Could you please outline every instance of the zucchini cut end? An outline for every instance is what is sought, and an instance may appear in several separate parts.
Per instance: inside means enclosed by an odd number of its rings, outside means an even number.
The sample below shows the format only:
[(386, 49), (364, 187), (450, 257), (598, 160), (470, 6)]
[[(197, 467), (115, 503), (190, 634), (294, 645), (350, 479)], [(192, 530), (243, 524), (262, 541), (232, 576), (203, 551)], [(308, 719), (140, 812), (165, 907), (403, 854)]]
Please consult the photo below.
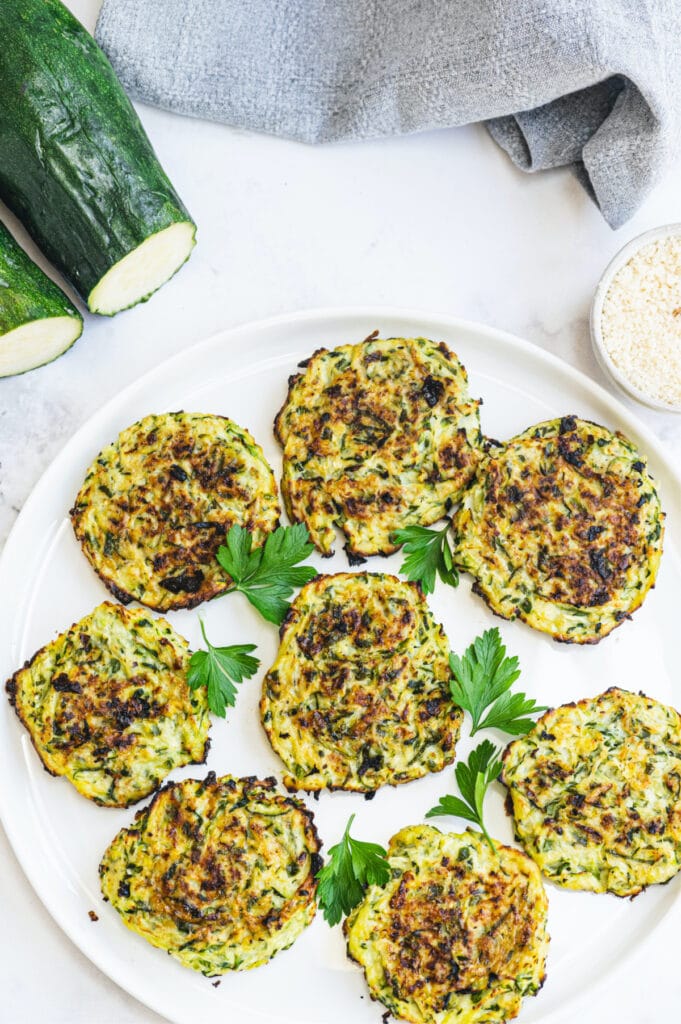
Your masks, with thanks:
[(151, 236), (107, 271), (88, 296), (88, 306), (91, 312), (110, 316), (146, 300), (179, 270), (189, 256), (195, 244), (196, 226), (189, 221), (173, 224)]
[(84, 323), (80, 317), (72, 316), (60, 316), (43, 318), (26, 323), (0, 336), (0, 378), (21, 374), (51, 362), (66, 351), (81, 335)]

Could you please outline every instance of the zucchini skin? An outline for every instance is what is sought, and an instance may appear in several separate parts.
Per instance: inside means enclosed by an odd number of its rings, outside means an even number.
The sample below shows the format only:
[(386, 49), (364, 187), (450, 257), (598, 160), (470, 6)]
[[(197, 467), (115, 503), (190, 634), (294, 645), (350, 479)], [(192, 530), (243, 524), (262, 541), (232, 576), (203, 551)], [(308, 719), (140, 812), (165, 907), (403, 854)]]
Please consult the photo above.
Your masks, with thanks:
[(26, 324), (42, 319), (67, 316), (80, 321), (82, 330), (82, 317), (63, 292), (24, 252), (4, 225), (0, 221), (0, 337)]
[(57, 0), (0, 0), (0, 32), (5, 42), (0, 51), (0, 80), (3, 86), (0, 113), (0, 197), (19, 218), (50, 261), (62, 272), (87, 303), (91, 292), (109, 270), (151, 236), (176, 223), (194, 223), (160, 165), (145, 132), (104, 53), (77, 19)]

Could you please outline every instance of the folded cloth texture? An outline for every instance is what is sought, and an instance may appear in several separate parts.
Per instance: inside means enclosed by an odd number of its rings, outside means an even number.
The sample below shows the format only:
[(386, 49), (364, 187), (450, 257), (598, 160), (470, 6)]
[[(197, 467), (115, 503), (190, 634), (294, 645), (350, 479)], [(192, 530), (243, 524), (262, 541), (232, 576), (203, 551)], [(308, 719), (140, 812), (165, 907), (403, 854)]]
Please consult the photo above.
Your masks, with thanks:
[(681, 0), (104, 0), (95, 34), (131, 96), (171, 110), (308, 142), (369, 138), (486, 121), (492, 135), (522, 170), (533, 171), (571, 165), (612, 227), (619, 227), (636, 211), (681, 142)]

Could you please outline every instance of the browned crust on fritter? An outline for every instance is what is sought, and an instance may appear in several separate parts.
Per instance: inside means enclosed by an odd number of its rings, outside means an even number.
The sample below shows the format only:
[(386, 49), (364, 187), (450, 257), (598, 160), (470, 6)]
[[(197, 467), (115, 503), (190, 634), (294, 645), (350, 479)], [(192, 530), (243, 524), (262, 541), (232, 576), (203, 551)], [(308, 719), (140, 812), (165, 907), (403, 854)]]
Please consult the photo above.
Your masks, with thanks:
[[(32, 744), (39, 758), (43, 768), (50, 776), (57, 777), (57, 773), (52, 771), (46, 764), (42, 753), (40, 749), (37, 745), (31, 727), (18, 706), (16, 700), (18, 685), (17, 681), (20, 673), (30, 668), (36, 659), (43, 654), (48, 644), (37, 650), (32, 657), (24, 662), (23, 666), (16, 670), (12, 676), (6, 682), (5, 687), (9, 700), (10, 705), (12, 706), (20, 722), (26, 729)], [(77, 622), (71, 625), (70, 630), (74, 629), (78, 624)]]
[[(256, 776), (241, 777), (240, 779), (218, 780), (215, 771), (210, 771), (201, 782), (202, 791), (210, 787), (219, 789), (226, 787), (231, 790), (236, 790), (238, 782), (243, 786), (245, 796), (264, 790), (274, 796), (278, 802), (297, 811), (303, 819), (307, 846), (311, 852), (310, 869), (297, 891), (297, 896), (313, 899), (317, 889), (317, 875), (323, 865), (323, 860), (320, 854), (323, 844), (314, 821), (314, 815), (300, 799), (279, 793), (276, 777), (269, 776), (261, 780)], [(157, 802), (167, 799), (176, 790), (182, 791), (182, 782), (166, 782), (154, 795), (150, 803), (145, 807), (137, 811), (132, 825), (123, 831), (131, 835), (135, 834), (139, 835)], [(182, 814), (182, 802), (177, 802), (178, 814), (170, 834), (179, 836), (183, 831), (185, 835), (190, 835), (196, 824), (191, 818), (183, 819)], [(274, 923), (281, 915), (272, 918), (267, 922), (275, 930), (281, 926)]]
[(655, 484), (648, 472), (645, 458), (623, 434), (571, 414), (530, 427), (484, 459), (453, 521), (456, 565), (474, 576), (473, 592), (480, 595), (493, 613), (504, 619), (521, 619), (564, 643), (596, 644), (640, 607), (647, 592), (653, 588), (662, 547), (664, 518)]
[[(39, 758), (43, 770), (52, 777), (63, 777), (51, 770), (45, 762), (44, 756), (34, 737), (27, 721), (21, 713), (14, 700), (10, 694), (10, 702), (13, 706), (19, 720), (26, 729), (32, 744)], [(110, 808), (114, 810), (126, 809), (140, 803), (148, 794), (142, 796), (134, 797), (126, 801), (120, 801), (115, 804), (102, 802), (98, 800), (93, 800), (98, 806)], [(201, 759), (186, 761), (187, 765), (191, 764), (202, 765), (206, 763), (211, 744), (211, 737), (206, 738)], [(7, 682), (6, 687), (9, 693), (9, 686), (14, 677)], [(153, 798), (161, 791), (157, 789)], [(136, 813), (143, 814), (145, 808)], [(28, 661), (25, 667), (30, 663)]]
[[(547, 551), (540, 575), (531, 561), (526, 568), (545, 597), (583, 607), (596, 607), (607, 602), (622, 584), (624, 572), (631, 562), (629, 550), (641, 548), (641, 539), (636, 529), (639, 521), (637, 506), (640, 497), (638, 488), (632, 479), (623, 480), (609, 473), (595, 473), (584, 461), (580, 453), (582, 439), (574, 430), (562, 429), (557, 440), (559, 458), (538, 482), (533, 476), (528, 489), (523, 487), (523, 472), (517, 484), (503, 489), (499, 467), (491, 462), (487, 477), (487, 503), (496, 509), (497, 516), (505, 519), (512, 516), (517, 537), (546, 531), (545, 504), (565, 493), (563, 466), (575, 466), (582, 480), (595, 486), (580, 486), (581, 511), (572, 508), (572, 516), (559, 515), (551, 527), (562, 536), (568, 535), (580, 544), (577, 553), (567, 542), (562, 553)], [(597, 513), (605, 507), (608, 514), (608, 553), (598, 546), (598, 537), (604, 528), (596, 525)], [(607, 504), (606, 500), (616, 489), (619, 500), (617, 508)], [(547, 575), (552, 581), (550, 594), (543, 591)], [(496, 529), (491, 525), (491, 542)], [(584, 557), (585, 549), (589, 554), (589, 562)]]
[[(40, 760), (43, 769), (52, 777), (58, 777), (59, 773), (52, 771), (45, 762), (44, 756), (34, 737), (32, 729), (29, 722), (22, 714), (16, 703), (16, 677), (21, 669), (6, 682), (6, 689), (9, 695), (10, 704), (12, 705), (19, 720), (26, 729), (32, 744)], [(115, 804), (105, 803), (95, 800), (99, 806), (112, 807), (116, 809), (124, 809), (138, 803), (147, 796), (143, 795), (123, 802), (119, 802)], [(205, 742), (201, 759), (188, 761), (185, 764), (205, 765), (212, 741), (208, 736)], [(28, 668), (34, 659), (25, 663), (24, 668)], [(43, 647), (34, 657), (42, 653)]]
[[(560, 705), (560, 709), (576, 708), (585, 708), (606, 695), (619, 693), (628, 695), (633, 692), (618, 686), (611, 686), (595, 697), (587, 697), (574, 701), (570, 701)], [(543, 729), (547, 719), (557, 711), (559, 706), (550, 706), (535, 721), (532, 732)], [(504, 776), (504, 769), (511, 747), (518, 740), (512, 739), (505, 747), (501, 756), (502, 764), (502, 771), (499, 778), (507, 786)], [(637, 691), (638, 696), (648, 702), (649, 706), (654, 706), (657, 702), (643, 691)]]
[[(392, 971), (385, 972), (404, 1000), (413, 997), (427, 986), (430, 994), (441, 989), (439, 1010), (444, 1010), (450, 992), (468, 992), (485, 988), (508, 969), (508, 961), (513, 952), (525, 948), (533, 939), (534, 929), (525, 914), (530, 885), (526, 876), (513, 876), (524, 883), (510, 893), (508, 880), (501, 870), (495, 875), (476, 880), (476, 897), (486, 906), (482, 915), (485, 930), (481, 937), (476, 934), (480, 919), (471, 927), (465, 927), (458, 889), (450, 883), (452, 876), (466, 886), (467, 871), (463, 864), (440, 864), (440, 882), (433, 879), (434, 869), (429, 870), (427, 885), (419, 887), (414, 872), (405, 872), (391, 901), (390, 938), (400, 950)], [(453, 960), (458, 966), (453, 972)]]
[[(494, 616), (505, 621), (514, 621), (519, 618), (522, 619), (522, 615), (516, 610), (513, 614), (504, 615), (501, 611), (494, 607), (489, 596), (484, 592), (476, 581), (471, 585), (471, 592), (480, 597)], [(595, 645), (599, 643), (605, 637), (601, 636), (592, 636), (585, 640), (576, 638), (567, 634), (557, 634), (553, 633), (551, 637), (553, 641), (565, 644), (579, 644), (580, 646)], [(632, 615), (630, 614), (619, 620), (631, 619)]]
[[(284, 439), (281, 430), (281, 421), (289, 403), (294, 389), (297, 383), (304, 377), (304, 373), (297, 373), (288, 376), (287, 391), (286, 397), (275, 417), (273, 424), (273, 432), (276, 440), (284, 447)], [(308, 359), (299, 365), (306, 367), (316, 356), (327, 353), (329, 350), (323, 347), (315, 350)]]
[(510, 1019), (518, 1013), (522, 996), (535, 994), (545, 981), (548, 938), (546, 932), (547, 900), (538, 869), (523, 852), (497, 843), (491, 850), (478, 832), (433, 836), (429, 825), (405, 828), (391, 839), (387, 853), (393, 876), (383, 887), (370, 886), (361, 902), (344, 923), (348, 955), (363, 967), (372, 998), (379, 999), (397, 1018), (417, 1022), (447, 1020), (478, 1021)]
[[(388, 556), (399, 548), (385, 534), (386, 526), (379, 526), (383, 517), (394, 518), (397, 524), (420, 521), (427, 525), (444, 515), (444, 507), (436, 511), (422, 509), (422, 519), (416, 520), (406, 490), (381, 472), (378, 483), (366, 468), (378, 451), (387, 452), (386, 460), (398, 464), (404, 459), (407, 442), (406, 429), (396, 429), (381, 400), (380, 386), (375, 393), (360, 380), (341, 383), (347, 371), (342, 371), (337, 382), (323, 389), (329, 409), (309, 409), (315, 424), (306, 433), (307, 459), (324, 459), (330, 454), (324, 451), (325, 424), (330, 420), (348, 425), (357, 421), (357, 431), (380, 435), (374, 451), (367, 448), (356, 468), (348, 467), (337, 476), (307, 478), (303, 476), (291, 478), (286, 471), (287, 447), (283, 422), (297, 386), (303, 382), (309, 366), (317, 357), (331, 355), (337, 350), (319, 348), (300, 364), (304, 372), (289, 376), (286, 400), (274, 419), (274, 435), (284, 450), (285, 470), (281, 485), (282, 497), (288, 517), (294, 522), (305, 522), (311, 530), (313, 540), (324, 558), (334, 554), (315, 538), (315, 528), (301, 510), (308, 506), (342, 529), (346, 536), (346, 550), (351, 564), (372, 555)], [(454, 469), (470, 477), (485, 446), (480, 433), (474, 445), (467, 438), (467, 428), (460, 426), (455, 435), (428, 457), (434, 462), (430, 475), (419, 486), (443, 487), (450, 482), (454, 485)], [(455, 400), (460, 423), (465, 423), (459, 400), (471, 409), (481, 405), (463, 394), (454, 400), (449, 392), (449, 378), (427, 374), (420, 389), (416, 386), (402, 392), (403, 402), (409, 400), (415, 409), (430, 387), (426, 401), (431, 410), (447, 398), (447, 416), (453, 417)], [(461, 374), (465, 386), (468, 376), (456, 356), (443, 341), (433, 347)], [(375, 536), (358, 539), (350, 524), (376, 522)], [(426, 339), (380, 339), (374, 331), (355, 350), (374, 342), (406, 342), (412, 346)], [(452, 495), (433, 503), (451, 505)], [(399, 421), (410, 424), (416, 417), (403, 415)], [(288, 435), (303, 436), (293, 429)], [(374, 355), (373, 351), (365, 359), (369, 363)], [(389, 449), (397, 443), (395, 453)]]
[[(382, 573), (382, 578), (394, 583), (398, 583), (403, 587), (409, 588), (414, 590), (420, 599), (424, 599), (424, 593), (420, 581), (410, 581), (401, 579), (393, 574)], [(297, 614), (293, 604), (290, 604), (288, 609), (284, 618), (279, 628), (279, 634), (280, 640), (283, 640), (284, 636), (292, 627), (297, 618)], [(352, 574), (340, 572), (342, 573), (318, 573), (310, 583), (325, 585), (329, 581), (340, 576), (349, 576)], [(360, 572), (356, 575), (361, 576), (368, 575), (368, 572)]]
[[(262, 724), (272, 746), (293, 774), (284, 776), (283, 785), (291, 792), (347, 791), (361, 793), (370, 799), (380, 786), (405, 784), (431, 771), (439, 771), (453, 761), (463, 712), (451, 700), (448, 677), (440, 678), (443, 664), (449, 674), (446, 653), (441, 653), (437, 678), (424, 677), (413, 656), (430, 640), (420, 634), (427, 629), (434, 654), (448, 650), (442, 627), (433, 619), (419, 584), (387, 574), (339, 573), (319, 575), (305, 586), (292, 605), (280, 627), (281, 642), (292, 641), (280, 666), (279, 657), (264, 678), (260, 707)], [(380, 601), (400, 602), (404, 606), (402, 615), (371, 617), (354, 593), (352, 601), (342, 589), (356, 584), (378, 594)], [(293, 704), (312, 688), (317, 690), (316, 708), (293, 707), (287, 703), (290, 687), (299, 687)], [(395, 652), (405, 644), (409, 645), (403, 653), (380, 659), (378, 668), (370, 656), (361, 656), (362, 649)], [(335, 735), (336, 722), (351, 713), (358, 715), (341, 739)], [(301, 751), (317, 766), (314, 772), (298, 778)], [(334, 653), (334, 644), (340, 640), (355, 652), (347, 657)], [(355, 656), (360, 657), (365, 673), (355, 676), (352, 667)], [(409, 750), (413, 765), (400, 764), (399, 750)], [(320, 748), (331, 750), (325, 768), (321, 762)], [(300, 736), (298, 749), (285, 741), (291, 736)], [(411, 681), (421, 678), (420, 688), (411, 693)], [(342, 785), (332, 782), (335, 773), (343, 775)], [(394, 721), (393, 730), (385, 733), (385, 724)], [(404, 713), (397, 715), (405, 700)]]
[[(74, 532), (86, 556), (110, 593), (125, 606), (134, 600), (161, 611), (191, 609), (223, 593), (232, 582), (226, 573), (207, 575), (226, 533), (236, 520), (218, 505), (219, 501), (242, 499), (249, 502), (249, 493), (240, 485), (238, 464), (233, 461), (226, 463), (215, 451), (213, 462), (207, 462), (205, 450), (194, 451), (194, 438), (187, 422), (178, 425), (172, 444), (159, 451), (156, 466), (167, 470), (161, 479), (163, 484), (155, 486), (153, 505), (141, 506), (156, 523), (155, 537), (167, 537), (164, 547), (153, 559), (153, 571), (159, 586), (168, 592), (163, 603), (137, 596), (117, 582), (115, 569), (103, 565), (92, 550), (83, 522), (89, 504), (80, 500), (85, 490), (86, 480), (69, 512)], [(191, 468), (191, 481), (215, 503), (208, 521), (196, 521), (198, 511), (196, 498), (184, 496), (182, 486), (190, 476), (180, 462)], [(112, 537), (119, 530), (123, 531), (126, 517), (134, 509), (126, 493), (111, 498)], [(251, 532), (262, 528), (260, 509), (252, 500), (248, 515), (237, 520), (239, 524)], [(229, 434), (233, 429), (243, 431), (228, 416), (186, 413), (179, 411), (162, 415), (168, 417), (195, 416), (224, 423)], [(107, 446), (92, 465), (98, 463), (111, 446)], [(278, 517), (272, 524), (272, 530), (279, 525)], [(157, 431), (155, 427), (147, 437), (146, 442)], [(155, 468), (150, 457), (147, 469)], [(272, 477), (273, 491), (276, 495), (276, 485)], [(236, 444), (238, 435), (232, 435)], [(114, 516), (118, 509), (118, 521)]]
[[(560, 733), (564, 744), (569, 743), (569, 734), (563, 734), (563, 723), (555, 717), (557, 712), (571, 710), (596, 715), (601, 704), (611, 696), (642, 701), (648, 711), (654, 711), (661, 703), (640, 690), (636, 693), (617, 686), (611, 686), (600, 694), (549, 708), (539, 717), (530, 733), (509, 742), (503, 753), (500, 780), (507, 788), (504, 807), (513, 825), (515, 837), (536, 860), (538, 855), (533, 842), (533, 830), (523, 839), (515, 814), (512, 793), (518, 792), (542, 814), (542, 790), (550, 790), (552, 811), (544, 820), (544, 829), (561, 837), (572, 829), (578, 836), (570, 841), (577, 851), (583, 842), (604, 851), (612, 850), (616, 859), (623, 863), (631, 853), (630, 870), (635, 873), (635, 862), (652, 850), (637, 850), (643, 835), (652, 845), (656, 836), (665, 837), (676, 835), (676, 863), (678, 863), (678, 825), (674, 827), (674, 817), (678, 818), (678, 800), (681, 783), (677, 770), (670, 769), (664, 784), (670, 786), (667, 810), (659, 817), (650, 818), (650, 809), (642, 816), (636, 804), (635, 794), (639, 789), (642, 795), (652, 785), (646, 758), (637, 761), (644, 779), (636, 777), (635, 785), (618, 778), (618, 772), (599, 770), (596, 776), (591, 771), (579, 781), (560, 763), (560, 753), (552, 760), (550, 743), (556, 739), (553, 731)], [(507, 775), (508, 763), (513, 747), (533, 738), (547, 742), (546, 755), (538, 761), (529, 787), (527, 780), (515, 782)], [(628, 879), (627, 891), (619, 891), (611, 884), (607, 866), (603, 864), (600, 871), (608, 879), (601, 890), (621, 898), (632, 899), (654, 883), (639, 878), (634, 882)], [(629, 750), (629, 740), (641, 739), (650, 734), (646, 731), (637, 737), (632, 730), (626, 739), (615, 744), (614, 753), (603, 741), (603, 756), (611, 757), (611, 764), (618, 765), (622, 750)], [(594, 734), (587, 729), (583, 730), (585, 749), (573, 771), (578, 771), (586, 759), (591, 763), (589, 743)], [(672, 707), (663, 704), (664, 713), (676, 721), (676, 748), (681, 730), (681, 715)], [(539, 865), (551, 878), (571, 888), (591, 888), (562, 882), (562, 871), (554, 879), (554, 872), (538, 860)], [(564, 782), (565, 804), (553, 807), (556, 799), (552, 786), (560, 787)], [(573, 737), (570, 746), (582, 752), (581, 741)], [(668, 884), (673, 874), (663, 880), (654, 879), (655, 884)], [(670, 778), (676, 779), (676, 797), (672, 791)], [(633, 806), (626, 805), (634, 790)], [(652, 857), (648, 866), (658, 863)], [(559, 856), (567, 856), (562, 849)]]
[[(31, 668), (33, 664), (52, 645), (49, 643), (40, 648), (6, 681), (5, 687), (9, 701), (19, 720), (26, 730), (35, 751), (45, 772), (52, 777), (61, 777), (60, 773), (53, 771), (46, 762), (45, 756), (36, 740), (32, 723), (24, 716), (17, 702), (18, 678), (21, 673)], [(124, 705), (120, 702), (120, 708), (113, 707), (109, 710), (130, 717), (130, 722), (144, 713), (144, 708), (129, 701)], [(138, 803), (149, 794), (144, 794), (115, 804), (102, 802), (93, 798), (99, 806), (113, 807), (115, 809), (124, 809)], [(98, 705), (94, 701), (85, 699), (79, 719), (80, 723), (87, 722)], [(207, 736), (204, 745), (201, 759), (196, 759), (185, 762), (187, 764), (205, 764), (211, 745), (211, 738)], [(120, 745), (126, 738), (113, 727), (110, 742), (112, 746)], [(79, 626), (80, 621), (73, 623), (62, 635), (68, 634)], [(115, 695), (105, 694), (111, 704), (115, 700)], [(77, 737), (74, 736), (73, 749), (77, 748)], [(160, 716), (164, 708), (160, 707), (156, 710)], [(124, 685), (129, 685), (131, 681), (126, 679)], [(68, 746), (64, 745), (64, 750), (68, 750)]]

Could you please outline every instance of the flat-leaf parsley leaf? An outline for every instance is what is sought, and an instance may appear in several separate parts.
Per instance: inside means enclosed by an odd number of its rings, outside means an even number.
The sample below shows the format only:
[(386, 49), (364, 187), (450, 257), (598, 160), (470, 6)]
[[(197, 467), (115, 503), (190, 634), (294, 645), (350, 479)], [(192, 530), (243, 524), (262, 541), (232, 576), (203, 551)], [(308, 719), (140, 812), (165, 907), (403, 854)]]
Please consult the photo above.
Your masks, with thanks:
[(295, 588), (303, 586), (318, 574), (312, 566), (297, 565), (311, 554), (314, 549), (305, 524), (297, 524), (293, 526), (280, 527), (268, 535), (263, 546), (253, 549), (251, 533), (239, 525), (232, 526), (226, 537), (226, 544), (219, 547), (216, 558), (219, 564), (231, 578), (233, 585), (225, 592), (240, 591), (267, 621), (280, 626), (289, 608), (289, 599)]
[(495, 847), (484, 825), (483, 818), (483, 805), (486, 792), (491, 782), (498, 778), (502, 767), (500, 751), (486, 738), (470, 754), (467, 762), (459, 762), (455, 768), (456, 781), (462, 798), (450, 795), (441, 797), (439, 803), (427, 812), (426, 817), (432, 817), (450, 815), (460, 817), (477, 825), (494, 851)]
[(234, 706), (237, 693), (235, 684), (241, 683), (243, 679), (252, 677), (258, 669), (260, 662), (250, 653), (257, 649), (254, 644), (235, 645), (224, 647), (214, 647), (208, 640), (202, 619), (200, 622), (201, 630), (207, 649), (194, 652), (190, 659), (187, 681), (190, 688), (194, 690), (206, 685), (209, 709), (219, 717), (226, 717), (226, 708)]
[(392, 875), (384, 847), (376, 844), (353, 839), (350, 835), (350, 828), (354, 819), (354, 813), (349, 819), (341, 841), (329, 850), (329, 860), (318, 874), (317, 900), (329, 925), (335, 925), (361, 901), (368, 885), (385, 885)]
[(419, 526), (411, 526), (394, 532), (391, 538), (393, 543), (402, 545), (406, 556), (399, 570), (411, 581), (419, 582), (425, 595), (433, 592), (437, 575), (444, 583), (454, 587), (458, 586), (459, 580), (458, 572), (453, 563), (453, 557), (448, 538), (450, 524), (448, 520), (444, 528), (438, 531)]
[(520, 675), (518, 657), (508, 657), (498, 629), (494, 627), (475, 639), (461, 658), (452, 653), (449, 658), (453, 677), (450, 683), (451, 694), (455, 703), (470, 713), (472, 718), (472, 735), (482, 728), (496, 728), (513, 735), (524, 735), (536, 724), (530, 717), (547, 710), (522, 693), (510, 694), (510, 688)]

